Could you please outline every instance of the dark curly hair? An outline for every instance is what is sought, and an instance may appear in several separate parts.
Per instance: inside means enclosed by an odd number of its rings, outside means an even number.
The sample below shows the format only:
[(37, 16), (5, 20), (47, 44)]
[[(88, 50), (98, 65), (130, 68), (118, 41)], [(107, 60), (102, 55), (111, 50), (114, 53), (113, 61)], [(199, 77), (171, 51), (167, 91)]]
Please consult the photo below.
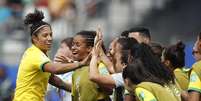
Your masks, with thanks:
[(169, 60), (170, 61), (172, 66), (174, 69), (177, 68), (182, 68), (185, 64), (185, 54), (184, 50), (185, 48), (185, 44), (181, 41), (178, 42), (174, 45), (172, 45), (166, 48), (163, 53), (163, 56), (165, 60)]
[(123, 38), (119, 38), (117, 41), (117, 44), (118, 42), (121, 46), (121, 50), (122, 58), (121, 56), (122, 63), (128, 64), (129, 63), (133, 61), (128, 59), (131, 59), (129, 58), (130, 56), (133, 60), (133, 57), (131, 55), (132, 47), (137, 44), (139, 44), (136, 39), (127, 37)]
[(35, 35), (42, 27), (43, 26), (47, 25), (48, 26), (51, 28), (50, 26), (51, 25), (46, 22), (42, 21), (44, 19), (44, 15), (43, 12), (36, 9), (35, 9), (34, 13), (30, 13), (26, 15), (24, 22), (25, 25), (29, 26), (30, 24), (30, 31), (32, 36), (34, 34)]
[(133, 82), (131, 83), (138, 84), (142, 82), (152, 82), (162, 85), (168, 84), (169, 80), (168, 82), (161, 81), (162, 76), (161, 78), (160, 76), (160, 78), (155, 75), (150, 71), (149, 67), (148, 67), (144, 65), (142, 60), (140, 59), (136, 59), (132, 62), (134, 63), (129, 64), (124, 68), (123, 73), (122, 75), (124, 79), (128, 78)]
[[(133, 64), (138, 63), (141, 61), (140, 66), (139, 64), (136, 68), (138, 69), (132, 71), (129, 76), (129, 74), (128, 72), (131, 72), (130, 69), (127, 71), (128, 70), (124, 70), (123, 75), (124, 78), (128, 77), (129, 78), (136, 78), (136, 80), (133, 79), (132, 82), (136, 84), (141, 83), (139, 82), (145, 81), (154, 82), (163, 85), (171, 83), (171, 82), (174, 83), (174, 77), (173, 73), (169, 71), (166, 66), (162, 64), (158, 58), (159, 57), (156, 57), (151, 49), (151, 47), (143, 43), (141, 44), (137, 44), (132, 47), (133, 48), (133, 52), (132, 50), (131, 53), (135, 60)], [(127, 68), (132, 68), (134, 66), (132, 65), (128, 65)], [(135, 77), (132, 77), (133, 76)]]
[(162, 53), (162, 52), (164, 48), (160, 43), (155, 42), (151, 42), (150, 44), (149, 42), (149, 45), (151, 48), (154, 54), (160, 59), (161, 59)]

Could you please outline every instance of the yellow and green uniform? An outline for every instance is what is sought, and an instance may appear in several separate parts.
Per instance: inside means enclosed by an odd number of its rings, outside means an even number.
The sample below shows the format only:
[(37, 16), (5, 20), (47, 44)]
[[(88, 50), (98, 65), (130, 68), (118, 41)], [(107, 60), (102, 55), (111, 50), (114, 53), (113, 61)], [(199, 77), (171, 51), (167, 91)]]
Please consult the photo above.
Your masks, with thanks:
[(138, 89), (137, 87), (135, 91), (137, 96), (140, 101), (157, 101), (156, 97), (149, 91), (143, 88), (138, 87)]
[(186, 68), (176, 68), (174, 71), (175, 76), (176, 80), (181, 88), (183, 90), (187, 90), (188, 89), (189, 79), (189, 75), (190, 69)]
[(169, 86), (164, 86), (164, 87), (156, 83), (148, 82), (143, 82), (139, 84), (134, 89), (134, 91), (136, 96), (138, 100), (143, 101), (181, 101), (180, 95), (181, 93), (177, 87), (173, 84), (167, 85)]
[(188, 91), (195, 91), (201, 93), (201, 80), (200, 82), (201, 76), (201, 61), (197, 61), (199, 62), (194, 63), (192, 67), (192, 70), (190, 74), (190, 80), (188, 88)]
[[(90, 82), (89, 75), (89, 66), (84, 66), (76, 70), (75, 71), (72, 76), (72, 92), (73, 100), (71, 101), (95, 101), (103, 99), (108, 99), (109, 97), (109, 96), (105, 94), (103, 90), (95, 83), (91, 81)], [(109, 74), (109, 73), (102, 63), (101, 62), (99, 66), (98, 66), (100, 74), (105, 75), (105, 74)]]
[(194, 63), (192, 67), (192, 70), (190, 74), (190, 80), (188, 88), (188, 91), (195, 91), (201, 93), (201, 80), (200, 82), (201, 76), (201, 61), (197, 61), (199, 62)]
[(188, 88), (188, 91), (196, 91), (200, 93), (201, 93), (201, 83), (200, 79), (194, 70), (192, 70), (190, 76), (190, 80)]
[(44, 98), (48, 82), (49, 78), (51, 74), (46, 72), (43, 72), (42, 67), (43, 69), (44, 64), (50, 62), (50, 59), (39, 49), (36, 46), (32, 45), (31, 47), (27, 49), (23, 55), (21, 62), (19, 66), (18, 74), (16, 83), (16, 87), (14, 99), (13, 101), (44, 101)]

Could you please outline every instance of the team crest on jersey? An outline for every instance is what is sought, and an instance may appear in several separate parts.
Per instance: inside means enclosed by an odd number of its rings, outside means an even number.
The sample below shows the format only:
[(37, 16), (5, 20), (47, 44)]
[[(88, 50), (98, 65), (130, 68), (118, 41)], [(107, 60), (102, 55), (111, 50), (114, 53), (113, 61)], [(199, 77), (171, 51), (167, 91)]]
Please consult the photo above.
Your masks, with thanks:
[(196, 74), (192, 73), (194, 74), (191, 74), (190, 81), (192, 82), (196, 82), (197, 78)]

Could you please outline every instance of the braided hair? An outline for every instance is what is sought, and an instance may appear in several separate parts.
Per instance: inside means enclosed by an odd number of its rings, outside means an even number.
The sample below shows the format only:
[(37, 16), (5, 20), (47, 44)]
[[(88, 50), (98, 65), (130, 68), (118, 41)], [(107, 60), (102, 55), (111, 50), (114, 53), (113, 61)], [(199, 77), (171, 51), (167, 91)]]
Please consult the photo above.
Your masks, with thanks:
[(76, 34), (76, 35), (80, 35), (84, 37), (86, 41), (86, 45), (89, 46), (93, 47), (96, 34), (96, 32), (94, 31), (87, 31), (83, 30), (85, 31), (81, 31)]

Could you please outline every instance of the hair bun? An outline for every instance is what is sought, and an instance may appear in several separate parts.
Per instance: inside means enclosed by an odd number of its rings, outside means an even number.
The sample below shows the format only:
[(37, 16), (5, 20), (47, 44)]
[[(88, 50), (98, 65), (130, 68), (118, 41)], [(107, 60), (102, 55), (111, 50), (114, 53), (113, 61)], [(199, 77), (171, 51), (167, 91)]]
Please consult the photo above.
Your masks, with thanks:
[(34, 13), (29, 13), (25, 18), (24, 23), (27, 25), (36, 23), (42, 21), (43, 18), (44, 20), (44, 16), (43, 12), (36, 9), (35, 9)]
[(176, 45), (177, 50), (178, 50), (181, 51), (179, 50), (183, 51), (185, 49), (185, 45), (182, 41), (178, 41)]

